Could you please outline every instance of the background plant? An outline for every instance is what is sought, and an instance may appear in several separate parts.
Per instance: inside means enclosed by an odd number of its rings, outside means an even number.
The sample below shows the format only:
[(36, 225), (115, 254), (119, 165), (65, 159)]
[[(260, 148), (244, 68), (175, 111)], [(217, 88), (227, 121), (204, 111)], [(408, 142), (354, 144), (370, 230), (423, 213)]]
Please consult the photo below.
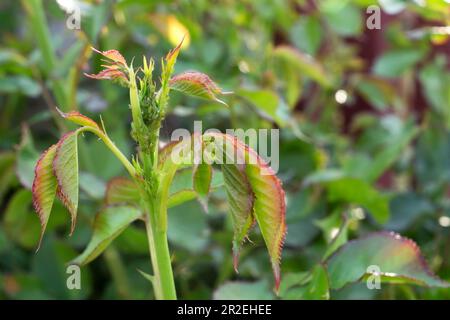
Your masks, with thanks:
[[(3, 297), (26, 298), (149, 297), (152, 293), (135, 268), (149, 272), (145, 232), (137, 226), (127, 229), (99, 259), (84, 269), (83, 291), (65, 290), (64, 264), (84, 248), (90, 239), (92, 220), (103, 200), (106, 181), (124, 173), (119, 162), (111, 161), (105, 148), (93, 138), (86, 137), (80, 147), (80, 204), (77, 231), (67, 239), (65, 211), (57, 201), (39, 255), (33, 253), (39, 236), (39, 223), (31, 207), (32, 170), (40, 152), (56, 140), (65, 129), (53, 106), (76, 108), (97, 120), (100, 109), (111, 138), (125, 154), (131, 154), (132, 141), (128, 140), (128, 94), (105, 81), (92, 86), (92, 80), (82, 80), (81, 73), (99, 69), (99, 58), (89, 67), (86, 63), (92, 46), (103, 49), (117, 48), (129, 60), (134, 56), (163, 56), (187, 30), (188, 36), (176, 72), (195, 69), (208, 74), (225, 88), (236, 93), (228, 101), (229, 110), (222, 105), (173, 95), (161, 133), (164, 140), (174, 128), (191, 126), (193, 119), (202, 119), (212, 127), (281, 128), (280, 175), (287, 194), (287, 233), (282, 267), (285, 280), (292, 278), (298, 288), (296, 298), (310, 298), (302, 289), (299, 271), (317, 270), (315, 280), (322, 274), (316, 264), (322, 260), (331, 241), (345, 224), (348, 238), (360, 238), (373, 231), (392, 230), (413, 239), (419, 244), (431, 268), (443, 279), (448, 279), (448, 226), (449, 137), (448, 36), (435, 27), (448, 25), (448, 4), (443, 1), (427, 1), (424, 7), (415, 3), (363, 1), (243, 1), (237, 3), (219, 2), (212, 6), (206, 1), (149, 3), (140, 1), (86, 2), (81, 31), (72, 32), (65, 28), (65, 16), (53, 1), (43, 1), (51, 40), (42, 42), (27, 14), (39, 12), (14, 1), (2, 3), (1, 107), (1, 163), (2, 225), (0, 229), (1, 281)], [(267, 263), (262, 238), (252, 235), (253, 246), (246, 246), (242, 252), (239, 276), (233, 272), (229, 247), (232, 238), (231, 217), (225, 214), (226, 196), (221, 190), (210, 195), (209, 215), (204, 215), (194, 200), (169, 210), (169, 241), (177, 253), (173, 258), (179, 296), (190, 298), (233, 297), (273, 298), (270, 267)], [(341, 289), (331, 288), (330, 298), (448, 298), (448, 289), (432, 289), (406, 285), (382, 285), (382, 290), (367, 290), (364, 284), (350, 284)], [(371, 4), (382, 5), (382, 32), (364, 28), (364, 9)], [(75, 103), (59, 103), (53, 84), (59, 78)], [(46, 66), (43, 43), (50, 43), (55, 56), (54, 65)], [(32, 128), (33, 138), (19, 125), (22, 121)]]

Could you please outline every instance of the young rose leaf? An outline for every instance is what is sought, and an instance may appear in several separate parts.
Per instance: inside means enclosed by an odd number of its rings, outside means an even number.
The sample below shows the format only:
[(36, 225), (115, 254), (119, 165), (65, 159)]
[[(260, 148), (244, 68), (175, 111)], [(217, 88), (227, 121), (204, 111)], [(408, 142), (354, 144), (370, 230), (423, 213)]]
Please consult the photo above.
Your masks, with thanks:
[(415, 242), (392, 232), (380, 232), (373, 233), (363, 238), (350, 241), (339, 249), (328, 259), (327, 266), (331, 289), (338, 289), (349, 283), (355, 282), (369, 276), (379, 274), (381, 281), (396, 283), (409, 283), (428, 286), (439, 287), (450, 287), (449, 283), (442, 280), (435, 276), (429, 268), (418, 247)]
[(86, 74), (84, 75), (90, 78), (97, 79), (116, 80), (124, 84), (128, 84), (127, 71), (128, 67), (125, 58), (116, 50), (100, 51), (92, 47), (92, 50), (104, 56), (108, 60), (103, 60), (109, 64), (102, 65), (105, 69), (97, 74)]
[(246, 174), (236, 166), (231, 164), (222, 164), (222, 169), (229, 208), (233, 221), (234, 230), (233, 245), (233, 263), (235, 271), (238, 272), (238, 262), (241, 246), (255, 221), (253, 214), (254, 199), (254, 195), (246, 176)]
[[(273, 171), (255, 151), (234, 137), (228, 135), (217, 133), (210, 133), (203, 135), (208, 138), (213, 138), (215, 144), (218, 145), (218, 150), (223, 150), (228, 160), (232, 156), (237, 168), (244, 168), (245, 175), (249, 183), (254, 196), (253, 209), (253, 214), (259, 226), (269, 253), (276, 283), (277, 290), (280, 282), (280, 265), (282, 247), (284, 242), (286, 232), (285, 213), (286, 209), (285, 204), (285, 194), (280, 181)], [(242, 153), (244, 157), (245, 164), (241, 166), (242, 160)], [(225, 149), (222, 143), (225, 141)]]
[(131, 206), (111, 206), (113, 207), (108, 207), (98, 213), (95, 219), (93, 228), (94, 230), (90, 241), (84, 252), (72, 261), (70, 264), (85, 265), (93, 260), (101, 254), (116, 237), (134, 221), (141, 217), (141, 213), (138, 208)]
[(165, 68), (171, 73), (172, 71), (179, 53), (184, 41), (184, 37), (183, 37), (179, 44), (167, 54), (165, 58), (166, 64)]
[(116, 80), (124, 82), (127, 82), (128, 80), (124, 72), (123, 72), (116, 68), (112, 67), (105, 67), (107, 68), (103, 70), (96, 74), (89, 74), (85, 73), (84, 75), (90, 78), (98, 80)]
[(63, 118), (81, 126), (85, 126), (89, 127), (102, 131), (96, 122), (89, 118), (89, 117), (85, 116), (80, 113), (76, 111), (72, 111), (67, 113), (62, 112), (59, 108), (56, 108), (58, 112)]
[(105, 51), (101, 51), (92, 47), (91, 49), (96, 52), (102, 55), (113, 62), (123, 66), (127, 66), (127, 63), (125, 59), (120, 53), (119, 51), (115, 50), (114, 49)]
[(79, 130), (73, 131), (66, 134), (61, 138), (57, 145), (56, 152), (53, 162), (54, 175), (56, 176), (58, 187), (58, 196), (69, 211), (71, 216), (71, 229), (70, 234), (72, 234), (75, 228), (77, 212), (79, 191), (78, 162), (78, 146), (77, 141)]
[(35, 177), (32, 185), (33, 203), (35, 209), (38, 214), (41, 226), (40, 238), (38, 248), (39, 249), (46, 228), (53, 204), (57, 189), (57, 181), (53, 171), (53, 163), (56, 152), (57, 146), (55, 143), (42, 154), (37, 163), (35, 169)]
[(205, 211), (208, 212), (208, 196), (210, 191), (213, 172), (212, 167), (206, 163), (203, 162), (193, 167), (193, 187), (199, 201)]
[(197, 97), (215, 101), (225, 105), (227, 104), (221, 100), (217, 98), (217, 95), (224, 94), (220, 88), (205, 74), (198, 72), (185, 72), (171, 78), (169, 82), (170, 88), (181, 92), (185, 94)]
[(255, 196), (254, 210), (254, 214), (269, 252), (270, 257), (276, 283), (276, 288), (279, 288), (280, 278), (280, 262), (282, 249), (286, 233), (285, 212), (285, 194), (280, 181), (274, 173), (270, 174), (264, 174), (264, 171), (270, 168), (262, 163), (256, 164), (247, 164), (245, 171)]

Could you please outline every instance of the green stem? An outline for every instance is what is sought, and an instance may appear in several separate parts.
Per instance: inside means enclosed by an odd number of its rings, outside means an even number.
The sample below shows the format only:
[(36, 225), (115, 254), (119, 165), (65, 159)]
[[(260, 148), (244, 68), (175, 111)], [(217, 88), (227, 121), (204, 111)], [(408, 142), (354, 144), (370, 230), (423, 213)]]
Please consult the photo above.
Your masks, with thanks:
[(154, 289), (155, 295), (158, 300), (176, 300), (176, 293), (172, 268), (166, 230), (159, 229), (155, 217), (153, 213), (149, 213), (146, 223), (147, 234), (151, 259), (153, 268), (154, 278)]

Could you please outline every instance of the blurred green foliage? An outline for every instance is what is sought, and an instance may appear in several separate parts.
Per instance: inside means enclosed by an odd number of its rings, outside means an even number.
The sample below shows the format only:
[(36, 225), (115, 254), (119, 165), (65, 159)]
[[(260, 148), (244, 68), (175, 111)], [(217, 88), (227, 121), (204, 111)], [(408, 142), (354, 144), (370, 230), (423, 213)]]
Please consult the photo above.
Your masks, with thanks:
[[(101, 113), (109, 134), (124, 153), (129, 155), (134, 147), (129, 138), (129, 115), (127, 92), (108, 82), (95, 82), (82, 75), (99, 71), (101, 63), (99, 57), (91, 56), (90, 47), (119, 50), (128, 59), (153, 56), (159, 59), (185, 34), (186, 40), (175, 72), (193, 69), (209, 74), (225, 91), (235, 92), (225, 98), (230, 108), (172, 93), (171, 108), (161, 132), (166, 141), (175, 128), (192, 128), (194, 120), (202, 120), (204, 128), (280, 128), (280, 175), (287, 193), (287, 215), (288, 231), (282, 263), (283, 279), (279, 296), (289, 299), (357, 298), (366, 299), (450, 299), (450, 289), (426, 288), (405, 284), (383, 284), (381, 290), (369, 290), (362, 284), (347, 284), (344, 288), (328, 291), (327, 276), (320, 261), (349, 239), (359, 238), (373, 231), (393, 230), (418, 242), (433, 271), (443, 279), (450, 280), (450, 47), (448, 29), (437, 28), (450, 25), (450, 5), (444, 0), (413, 1), (331, 0), (156, 1), (132, 0), (74, 1), (82, 8), (81, 30), (69, 30), (66, 25), (67, 15), (55, 1), (44, 1), (41, 17), (35, 10), (40, 1), (9, 1), (0, 3), (0, 299), (152, 298), (152, 288), (137, 270), (151, 273), (145, 232), (140, 225), (133, 225), (117, 238), (105, 253), (82, 270), (82, 290), (67, 291), (65, 265), (85, 248), (91, 234), (94, 215), (102, 208), (105, 186), (109, 179), (124, 173), (120, 164), (94, 138), (86, 137), (80, 145), (80, 199), (79, 220), (76, 232), (69, 238), (67, 213), (58, 202), (49, 223), (47, 235), (39, 252), (35, 254), (39, 233), (39, 221), (31, 206), (31, 184), (34, 164), (41, 152), (69, 128), (58, 119), (54, 106), (67, 110), (76, 109), (98, 121)], [(209, 214), (205, 214), (195, 199), (169, 210), (169, 232), (178, 296), (187, 299), (232, 298), (275, 299), (271, 286), (272, 277), (262, 239), (257, 229), (251, 236), (252, 244), (245, 244), (238, 275), (233, 272), (231, 249), (232, 229), (230, 216), (226, 215), (225, 191), (219, 189), (211, 195)], [(366, 7), (374, 4), (382, 7), (381, 30), (366, 29)]]

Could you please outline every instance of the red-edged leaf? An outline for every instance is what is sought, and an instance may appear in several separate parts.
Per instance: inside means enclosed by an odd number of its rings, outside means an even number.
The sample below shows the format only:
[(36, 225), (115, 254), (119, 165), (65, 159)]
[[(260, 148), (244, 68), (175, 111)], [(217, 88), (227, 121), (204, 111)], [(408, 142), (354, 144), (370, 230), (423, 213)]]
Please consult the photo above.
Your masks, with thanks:
[(280, 281), (280, 265), (282, 248), (284, 243), (286, 232), (285, 213), (286, 209), (285, 204), (285, 194), (281, 182), (273, 172), (253, 150), (249, 148), (249, 152), (250, 160), (253, 156), (257, 160), (257, 164), (247, 163), (245, 171), (255, 196), (254, 210), (254, 214), (268, 249), (276, 282), (276, 288), (278, 289)]
[(130, 204), (135, 205), (140, 203), (140, 196), (138, 188), (135, 182), (130, 179), (123, 177), (118, 177), (112, 179), (108, 182), (105, 199), (106, 205)]
[(128, 67), (125, 58), (116, 50), (100, 51), (92, 47), (92, 50), (104, 56), (108, 60), (103, 60), (108, 64), (102, 65), (105, 69), (96, 74), (85, 74), (85, 76), (95, 79), (106, 80), (116, 80), (120, 83), (124, 84), (128, 84), (127, 71)]
[(103, 70), (96, 74), (89, 74), (85, 73), (85, 77), (86, 76), (93, 79), (100, 80), (119, 80), (128, 81), (128, 80), (124, 72), (114, 68), (107, 68)]
[(184, 37), (183, 37), (179, 44), (167, 54), (165, 58), (166, 62), (166, 68), (171, 71), (175, 63), (181, 48), (184, 41)]
[(216, 101), (225, 105), (227, 104), (216, 97), (218, 95), (223, 94), (222, 90), (205, 74), (198, 72), (185, 72), (171, 78), (169, 82), (170, 88), (181, 92), (185, 94), (206, 99)]
[[(255, 219), (259, 224), (271, 261), (277, 290), (280, 282), (280, 266), (281, 252), (286, 232), (285, 215), (285, 195), (280, 182), (271, 168), (251, 149), (235, 137), (219, 133), (209, 133), (202, 136), (203, 148), (203, 158), (211, 158), (217, 163), (223, 164), (224, 178), (230, 203), (230, 210), (233, 217), (235, 233), (233, 244), (233, 250), (235, 258), (235, 266), (237, 266), (237, 258), (240, 245), (247, 234)], [(164, 178), (171, 181), (181, 164), (173, 159), (181, 157), (176, 155), (182, 154), (181, 158), (189, 159), (195, 159), (196, 153), (195, 146), (193, 154), (191, 148), (197, 144), (195, 136), (188, 141), (176, 142), (169, 145), (161, 151), (159, 161), (160, 169), (163, 173)], [(186, 156), (186, 152), (191, 152), (190, 156)]]
[(85, 126), (90, 127), (97, 129), (101, 131), (101, 130), (97, 123), (93, 120), (88, 117), (83, 115), (80, 113), (76, 111), (72, 111), (67, 113), (62, 112), (59, 108), (56, 108), (58, 112), (63, 118), (81, 126)]
[(108, 59), (123, 66), (127, 66), (127, 63), (125, 59), (120, 53), (119, 51), (115, 50), (114, 49), (105, 51), (101, 51), (92, 47), (92, 50), (102, 55)]
[(53, 163), (54, 176), (56, 176), (58, 185), (58, 196), (69, 211), (71, 215), (71, 229), (70, 234), (72, 234), (75, 228), (77, 212), (79, 191), (78, 166), (78, 147), (77, 143), (78, 131), (73, 131), (64, 135), (57, 144), (56, 153)]
[[(217, 133), (209, 133), (204, 137), (213, 137), (216, 144), (219, 143), (219, 149), (225, 150), (226, 158), (234, 157), (237, 168), (244, 168), (245, 176), (249, 183), (254, 196), (253, 209), (253, 214), (258, 224), (262, 234), (271, 259), (272, 266), (276, 283), (277, 290), (280, 282), (280, 265), (282, 247), (284, 242), (286, 232), (285, 213), (286, 209), (285, 204), (285, 194), (280, 180), (278, 179), (273, 171), (257, 153), (236, 138), (231, 136)], [(241, 166), (242, 160), (242, 153), (245, 158), (245, 164)], [(225, 147), (222, 145), (225, 141)], [(234, 154), (230, 153), (234, 150)]]
[(370, 234), (363, 238), (350, 241), (338, 249), (327, 261), (327, 266), (331, 289), (338, 289), (349, 283), (355, 282), (368, 276), (371, 277), (379, 276), (381, 281), (397, 283), (411, 283), (421, 285), (441, 287), (449, 287), (450, 283), (444, 281), (436, 277), (429, 268), (416, 243), (410, 240), (392, 232), (380, 232)]
[(233, 221), (234, 228), (233, 247), (233, 263), (235, 271), (238, 272), (238, 260), (241, 247), (249, 231), (254, 224), (255, 220), (253, 213), (254, 200), (254, 195), (247, 178), (246, 174), (236, 166), (231, 164), (223, 164), (222, 169), (229, 208)]
[(46, 228), (53, 204), (57, 189), (57, 181), (53, 171), (53, 162), (56, 152), (57, 145), (55, 144), (43, 152), (36, 165), (35, 170), (35, 177), (32, 186), (33, 200), (33, 204), (36, 211), (38, 213), (41, 226), (41, 231), (38, 249), (39, 249), (42, 239), (44, 233)]

